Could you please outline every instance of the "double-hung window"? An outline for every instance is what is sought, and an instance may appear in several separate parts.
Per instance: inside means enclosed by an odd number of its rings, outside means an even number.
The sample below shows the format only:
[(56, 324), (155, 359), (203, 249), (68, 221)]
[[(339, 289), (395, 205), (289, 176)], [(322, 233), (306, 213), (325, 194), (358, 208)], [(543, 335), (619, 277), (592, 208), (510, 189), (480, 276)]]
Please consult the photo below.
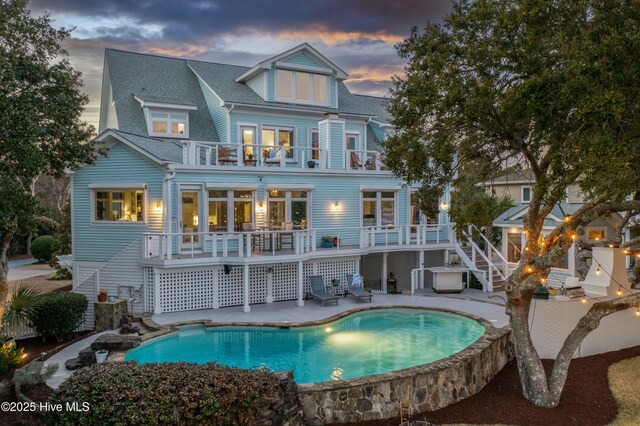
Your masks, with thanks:
[(329, 79), (327, 75), (318, 74), (284, 69), (276, 69), (277, 77), (276, 81), (277, 87), (277, 99), (283, 101), (318, 104), (321, 105), (328, 105), (328, 95)]
[(180, 138), (188, 138), (188, 113), (182, 112), (150, 111), (150, 127), (149, 132), (151, 136), (171, 137)]
[(293, 159), (294, 133), (292, 128), (273, 127), (269, 126), (263, 126), (262, 131), (263, 158), (271, 160), (279, 160), (283, 156), (288, 159)]
[(144, 189), (100, 189), (94, 191), (94, 198), (95, 200), (93, 221), (98, 222), (144, 222)]
[(395, 222), (396, 193), (392, 191), (362, 191), (362, 223), (364, 227), (375, 226), (393, 226)]
[(268, 223), (270, 227), (281, 227), (284, 223), (291, 222), (294, 229), (306, 229), (308, 226), (308, 192), (300, 190), (280, 190), (274, 189), (268, 191)]
[(210, 232), (239, 232), (252, 230), (254, 226), (253, 207), (253, 190), (226, 190), (212, 189), (208, 191), (208, 226)]
[(529, 203), (531, 202), (532, 190), (531, 186), (522, 186), (521, 189), (521, 202), (524, 203)]

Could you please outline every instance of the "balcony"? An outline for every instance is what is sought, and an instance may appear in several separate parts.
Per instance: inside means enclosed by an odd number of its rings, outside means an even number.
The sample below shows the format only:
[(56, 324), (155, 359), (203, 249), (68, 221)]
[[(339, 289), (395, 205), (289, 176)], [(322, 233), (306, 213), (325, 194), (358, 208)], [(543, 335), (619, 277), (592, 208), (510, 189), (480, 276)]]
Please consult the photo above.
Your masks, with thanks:
[(370, 171), (385, 171), (381, 155), (378, 151), (356, 150), (345, 150), (343, 165), (339, 159), (337, 163), (335, 158), (331, 161), (326, 149), (294, 146), (268, 146), (257, 144), (235, 144), (183, 141), (183, 161), (184, 165), (206, 166), (267, 168), (274, 167), (284, 169), (320, 169)]
[(444, 225), (415, 225), (380, 227), (364, 227), (293, 230), (280, 230), (262, 229), (244, 232), (206, 232), (145, 234), (143, 239), (142, 254), (145, 263), (157, 265), (218, 264), (233, 261), (239, 262), (262, 263), (306, 260), (312, 258), (358, 255), (362, 255), (374, 252), (446, 248), (452, 245), (453, 237), (453, 224)]

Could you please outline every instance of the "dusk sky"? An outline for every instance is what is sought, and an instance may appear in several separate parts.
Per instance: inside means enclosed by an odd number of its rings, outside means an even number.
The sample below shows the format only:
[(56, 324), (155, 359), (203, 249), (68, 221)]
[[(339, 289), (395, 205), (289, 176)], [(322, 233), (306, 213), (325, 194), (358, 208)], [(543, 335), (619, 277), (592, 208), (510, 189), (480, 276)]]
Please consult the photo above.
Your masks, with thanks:
[(451, 0), (283, 0), (169, 1), (147, 0), (132, 1), (120, 0), (32, 0), (29, 6), (33, 14), (39, 15), (49, 10), (56, 26), (75, 27), (67, 47), (72, 65), (84, 74), (85, 91), (91, 98), (83, 118), (97, 127), (104, 47), (248, 66), (306, 41), (324, 54), (349, 74), (348, 85), (352, 92), (385, 96), (388, 92), (391, 76), (402, 72), (403, 62), (397, 55), (394, 46), (408, 35), (412, 26), (423, 27), (428, 21), (437, 22), (451, 9)]

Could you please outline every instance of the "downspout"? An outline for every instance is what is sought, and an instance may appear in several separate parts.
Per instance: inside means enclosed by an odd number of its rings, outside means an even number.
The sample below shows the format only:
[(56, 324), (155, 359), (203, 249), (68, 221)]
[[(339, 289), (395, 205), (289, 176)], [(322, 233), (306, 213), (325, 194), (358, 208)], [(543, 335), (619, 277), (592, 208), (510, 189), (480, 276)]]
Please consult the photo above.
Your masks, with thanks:
[(229, 104), (229, 106), (227, 116), (227, 144), (231, 144), (231, 120), (230, 116), (235, 106), (235, 104)]

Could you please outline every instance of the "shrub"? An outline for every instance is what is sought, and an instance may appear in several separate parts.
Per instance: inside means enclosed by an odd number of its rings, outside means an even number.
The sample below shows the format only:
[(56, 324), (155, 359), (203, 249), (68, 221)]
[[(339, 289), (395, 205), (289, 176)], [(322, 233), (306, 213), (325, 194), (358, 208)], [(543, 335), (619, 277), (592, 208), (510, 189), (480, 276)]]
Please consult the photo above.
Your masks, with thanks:
[(88, 304), (87, 298), (82, 294), (66, 292), (56, 292), (54, 293), (47, 293), (40, 296), (39, 310), (33, 315), (29, 316), (29, 319), (36, 331), (45, 338), (53, 337), (58, 341), (68, 340), (74, 331), (83, 323)]
[(32, 242), (30, 247), (30, 251), (33, 257), (40, 261), (48, 261), (52, 258), (53, 246), (54, 240), (52, 236), (46, 235), (38, 237)]
[(214, 363), (203, 364), (183, 363), (160, 363), (138, 364), (134, 362), (117, 362), (94, 365), (80, 370), (68, 379), (51, 395), (50, 402), (54, 404), (64, 404), (76, 401), (89, 402), (89, 412), (64, 411), (47, 413), (49, 424), (62, 425), (85, 425), (108, 424), (131, 425), (155, 425), (159, 424), (184, 425), (209, 424), (216, 425), (255, 425), (255, 418), (277, 402), (278, 382), (273, 374), (264, 370), (246, 370), (222, 366)]
[(11, 342), (1, 344), (3, 345), (0, 348), (0, 374), (4, 374), (12, 367), (18, 366), (24, 357), (24, 349), (16, 347), (15, 343)]

